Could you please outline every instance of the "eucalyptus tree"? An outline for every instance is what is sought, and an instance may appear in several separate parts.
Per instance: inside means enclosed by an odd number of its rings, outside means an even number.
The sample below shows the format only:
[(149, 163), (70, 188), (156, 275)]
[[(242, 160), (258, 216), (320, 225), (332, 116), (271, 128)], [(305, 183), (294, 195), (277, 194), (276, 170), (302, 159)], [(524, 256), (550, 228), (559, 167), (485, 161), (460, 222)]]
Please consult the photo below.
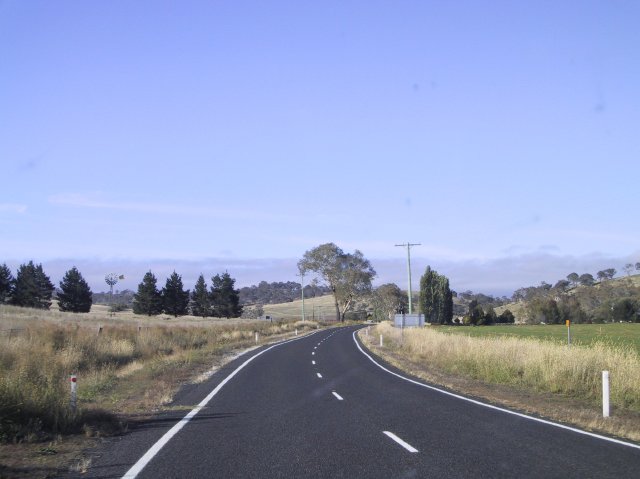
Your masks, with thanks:
[(579, 276), (579, 283), (584, 286), (591, 286), (593, 285), (595, 281), (592, 274), (586, 273)]
[(312, 272), (317, 273), (327, 284), (333, 295), (337, 321), (343, 321), (345, 313), (348, 312), (358, 298), (368, 295), (371, 291), (371, 281), (377, 275), (370, 263), (358, 249), (353, 254), (345, 252), (333, 243), (325, 243), (305, 252), (302, 259), (298, 263), (298, 268), (301, 273)]
[(375, 312), (377, 313), (385, 319), (392, 319), (393, 314), (401, 313), (407, 311), (408, 303), (407, 296), (395, 283), (386, 283), (375, 288), (372, 293), (371, 298)]
[(572, 286), (576, 286), (578, 285), (580, 281), (580, 277), (577, 273), (573, 272), (574, 273), (570, 273), (567, 277), (567, 279), (571, 284)]

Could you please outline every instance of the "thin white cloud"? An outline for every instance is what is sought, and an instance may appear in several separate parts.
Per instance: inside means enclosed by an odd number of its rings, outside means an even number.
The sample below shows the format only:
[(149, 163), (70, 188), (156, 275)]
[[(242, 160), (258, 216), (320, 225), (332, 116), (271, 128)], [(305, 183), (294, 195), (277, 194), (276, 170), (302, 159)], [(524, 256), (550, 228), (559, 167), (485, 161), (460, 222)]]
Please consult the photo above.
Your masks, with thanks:
[(148, 213), (166, 215), (187, 216), (201, 216), (222, 219), (244, 219), (258, 221), (291, 221), (288, 216), (257, 211), (253, 211), (198, 207), (187, 205), (159, 203), (129, 202), (112, 201), (103, 199), (101, 194), (94, 194), (90, 195), (74, 193), (63, 193), (48, 197), (49, 203), (53, 204), (85, 208), (114, 210), (137, 213)]
[(0, 203), (0, 212), (7, 212), (11, 213), (24, 214), (27, 210), (27, 205), (21, 204), (4, 203)]

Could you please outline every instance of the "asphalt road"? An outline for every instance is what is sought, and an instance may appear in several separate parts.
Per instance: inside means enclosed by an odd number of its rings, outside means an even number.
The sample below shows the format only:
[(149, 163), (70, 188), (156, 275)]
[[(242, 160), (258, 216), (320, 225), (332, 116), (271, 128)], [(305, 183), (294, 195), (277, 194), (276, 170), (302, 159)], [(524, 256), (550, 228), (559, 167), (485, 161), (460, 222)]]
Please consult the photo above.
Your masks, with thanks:
[[(176, 405), (195, 406), (216, 391), (207, 404), (189, 420), (184, 420), (177, 426), (188, 410), (164, 414), (123, 436), (110, 440), (94, 454), (91, 470), (79, 477), (106, 478), (127, 477), (150, 478), (396, 478), (635, 478), (640, 477), (640, 448), (611, 442), (472, 403), (411, 383), (383, 370), (360, 350), (353, 335), (353, 326), (323, 331), (279, 345), (255, 350), (230, 363), (205, 383), (184, 388), (176, 398)], [(164, 435), (166, 443), (159, 447), (157, 443)]]

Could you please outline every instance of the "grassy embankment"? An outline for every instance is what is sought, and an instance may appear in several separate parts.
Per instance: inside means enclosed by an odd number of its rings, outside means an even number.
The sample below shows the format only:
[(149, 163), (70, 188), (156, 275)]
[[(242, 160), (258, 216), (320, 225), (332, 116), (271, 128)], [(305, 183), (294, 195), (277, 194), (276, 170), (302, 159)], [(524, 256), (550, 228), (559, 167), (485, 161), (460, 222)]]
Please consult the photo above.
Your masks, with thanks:
[[(318, 296), (320, 297), (305, 298), (305, 319), (318, 321), (331, 320), (335, 319), (335, 309), (333, 295)], [(297, 320), (302, 318), (302, 299), (280, 304), (270, 304), (264, 305), (264, 314), (273, 316), (278, 319), (287, 320)]]
[[(581, 325), (573, 331), (576, 340), (570, 348), (563, 344), (563, 327), (540, 326), (524, 327), (519, 326), (464, 328), (431, 327), (401, 331), (385, 322), (371, 329), (369, 337), (361, 331), (360, 336), (371, 349), (399, 367), (436, 382), (445, 375), (467, 378), (488, 385), (487, 396), (500, 403), (499, 393), (492, 395), (491, 385), (505, 386), (514, 391), (522, 392), (520, 408), (559, 419), (640, 441), (640, 354), (637, 347), (640, 342), (640, 324)], [(601, 380), (603, 369), (611, 372), (611, 402), (616, 418), (606, 421), (600, 420)], [(559, 413), (561, 400), (555, 405), (552, 396), (568, 400), (580, 401), (580, 414)], [(528, 401), (536, 402), (532, 394), (546, 395), (540, 407), (529, 407)], [(385, 347), (377, 346), (380, 333), (385, 337)]]
[[(82, 432), (88, 436), (113, 433), (122, 427), (122, 415), (147, 414), (168, 403), (180, 384), (193, 379), (194, 375), (209, 370), (234, 351), (254, 346), (256, 331), (262, 343), (293, 334), (294, 330), (316, 329), (318, 325), (309, 321), (272, 323), (241, 320), (217, 320), (186, 317), (175, 319), (166, 316), (149, 318), (122, 312), (111, 318), (104, 307), (97, 306), (86, 315), (3, 306), (0, 311), (0, 442), (29, 442), (46, 440), (60, 433)], [(78, 375), (78, 410), (74, 414), (69, 407), (69, 374)]]

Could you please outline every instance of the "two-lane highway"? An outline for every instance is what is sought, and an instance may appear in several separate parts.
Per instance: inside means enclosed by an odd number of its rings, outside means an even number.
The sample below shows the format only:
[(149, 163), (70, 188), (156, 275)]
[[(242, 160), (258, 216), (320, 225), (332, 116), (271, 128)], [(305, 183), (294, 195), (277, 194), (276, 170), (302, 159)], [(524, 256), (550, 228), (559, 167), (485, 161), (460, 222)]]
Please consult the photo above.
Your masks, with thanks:
[(195, 478), (254, 478), (461, 477), (637, 477), (640, 465), (640, 448), (608, 441), (473, 403), (410, 382), (386, 371), (361, 349), (354, 334), (356, 328), (347, 327), (321, 331), (305, 337), (250, 352), (216, 373), (207, 383), (187, 388), (178, 396), (177, 405), (201, 405), (187, 417), (175, 412), (164, 415), (118, 440), (111, 441), (96, 456), (86, 477)]

